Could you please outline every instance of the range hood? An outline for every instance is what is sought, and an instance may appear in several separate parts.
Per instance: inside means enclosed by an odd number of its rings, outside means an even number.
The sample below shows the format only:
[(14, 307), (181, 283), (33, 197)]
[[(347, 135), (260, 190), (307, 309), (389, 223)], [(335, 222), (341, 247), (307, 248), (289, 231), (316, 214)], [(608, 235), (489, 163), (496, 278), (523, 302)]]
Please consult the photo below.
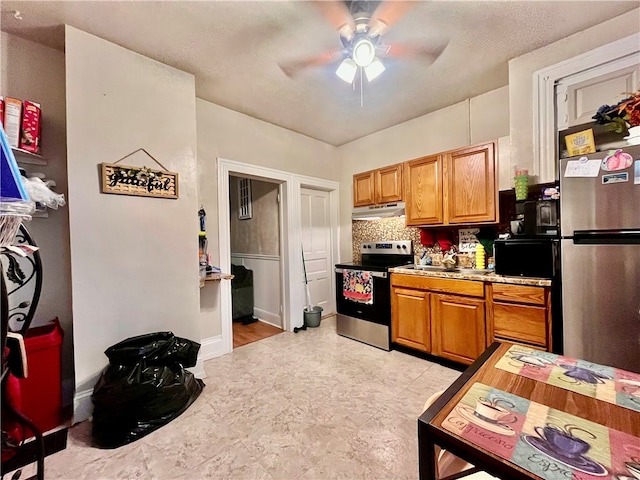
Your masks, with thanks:
[(389, 204), (354, 208), (352, 212), (352, 220), (375, 220), (383, 218), (396, 217), (400, 217), (405, 215), (405, 202), (398, 202)]

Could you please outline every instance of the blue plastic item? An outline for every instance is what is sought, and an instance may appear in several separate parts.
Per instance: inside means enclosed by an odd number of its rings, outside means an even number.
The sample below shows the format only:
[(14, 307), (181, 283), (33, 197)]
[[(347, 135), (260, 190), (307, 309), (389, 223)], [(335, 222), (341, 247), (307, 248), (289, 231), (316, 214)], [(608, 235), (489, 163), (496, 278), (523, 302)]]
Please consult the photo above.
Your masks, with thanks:
[(3, 128), (0, 125), (0, 202), (26, 202), (30, 201), (29, 195), (24, 187), (16, 160), (9, 145)]

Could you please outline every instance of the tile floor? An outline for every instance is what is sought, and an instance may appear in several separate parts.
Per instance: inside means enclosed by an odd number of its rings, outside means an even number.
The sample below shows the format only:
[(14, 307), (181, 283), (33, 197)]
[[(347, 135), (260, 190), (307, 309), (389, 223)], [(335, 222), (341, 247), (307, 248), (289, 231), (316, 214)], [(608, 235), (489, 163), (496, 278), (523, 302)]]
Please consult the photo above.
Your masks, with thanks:
[(428, 395), (453, 383), (459, 372), (395, 351), (387, 352), (338, 336), (335, 332), (335, 316), (322, 321), (321, 326), (294, 334), (287, 332), (235, 349), (233, 353), (205, 362), (207, 387), (194, 404), (176, 420), (138, 441), (114, 450), (100, 450), (90, 446), (90, 421), (84, 422), (70, 429), (67, 449), (45, 459), (45, 479), (54, 479), (278, 479), (416, 479), (418, 475), (417, 444), (417, 419)]

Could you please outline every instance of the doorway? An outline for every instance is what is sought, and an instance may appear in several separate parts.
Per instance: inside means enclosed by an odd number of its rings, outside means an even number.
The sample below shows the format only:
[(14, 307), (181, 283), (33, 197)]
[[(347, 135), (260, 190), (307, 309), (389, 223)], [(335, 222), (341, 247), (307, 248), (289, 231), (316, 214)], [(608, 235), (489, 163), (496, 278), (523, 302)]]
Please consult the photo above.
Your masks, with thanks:
[(281, 255), (281, 232), (280, 183), (241, 176), (232, 175), (229, 179), (230, 233), (231, 259), (232, 287), (233, 347), (241, 346), (282, 332)]
[[(303, 187), (327, 191), (329, 195), (329, 217), (331, 228), (331, 262), (336, 263), (339, 259), (339, 248), (338, 244), (339, 232), (339, 182), (298, 175), (265, 167), (218, 158), (218, 197), (219, 265), (223, 271), (230, 271), (231, 267), (229, 180), (231, 176), (243, 176), (253, 179), (280, 183), (281, 218), (280, 235), (281, 274), (280, 278), (282, 297), (282, 329), (293, 332), (294, 327), (301, 327), (303, 322), (303, 310), (306, 302), (305, 297), (301, 250), (301, 217), (300, 192)], [(221, 346), (220, 354), (232, 352), (232, 315), (231, 282), (221, 282), (220, 289)], [(331, 285), (333, 297), (336, 290), (332, 280)]]

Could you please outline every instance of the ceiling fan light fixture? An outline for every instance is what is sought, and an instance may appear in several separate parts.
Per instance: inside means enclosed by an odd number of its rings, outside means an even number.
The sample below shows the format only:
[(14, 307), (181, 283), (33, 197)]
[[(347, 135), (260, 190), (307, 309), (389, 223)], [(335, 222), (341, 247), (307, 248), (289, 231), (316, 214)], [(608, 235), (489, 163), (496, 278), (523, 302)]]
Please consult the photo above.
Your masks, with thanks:
[(364, 70), (368, 81), (370, 82), (376, 78), (385, 71), (385, 67), (381, 60), (376, 57), (370, 64), (364, 67)]
[(337, 69), (336, 74), (339, 78), (348, 83), (352, 83), (355, 77), (358, 68), (355, 62), (350, 58), (345, 58), (341, 63)]
[(353, 48), (353, 55), (352, 53), (353, 60), (357, 66), (365, 67), (371, 64), (375, 57), (375, 48), (372, 42), (365, 38), (357, 41)]

